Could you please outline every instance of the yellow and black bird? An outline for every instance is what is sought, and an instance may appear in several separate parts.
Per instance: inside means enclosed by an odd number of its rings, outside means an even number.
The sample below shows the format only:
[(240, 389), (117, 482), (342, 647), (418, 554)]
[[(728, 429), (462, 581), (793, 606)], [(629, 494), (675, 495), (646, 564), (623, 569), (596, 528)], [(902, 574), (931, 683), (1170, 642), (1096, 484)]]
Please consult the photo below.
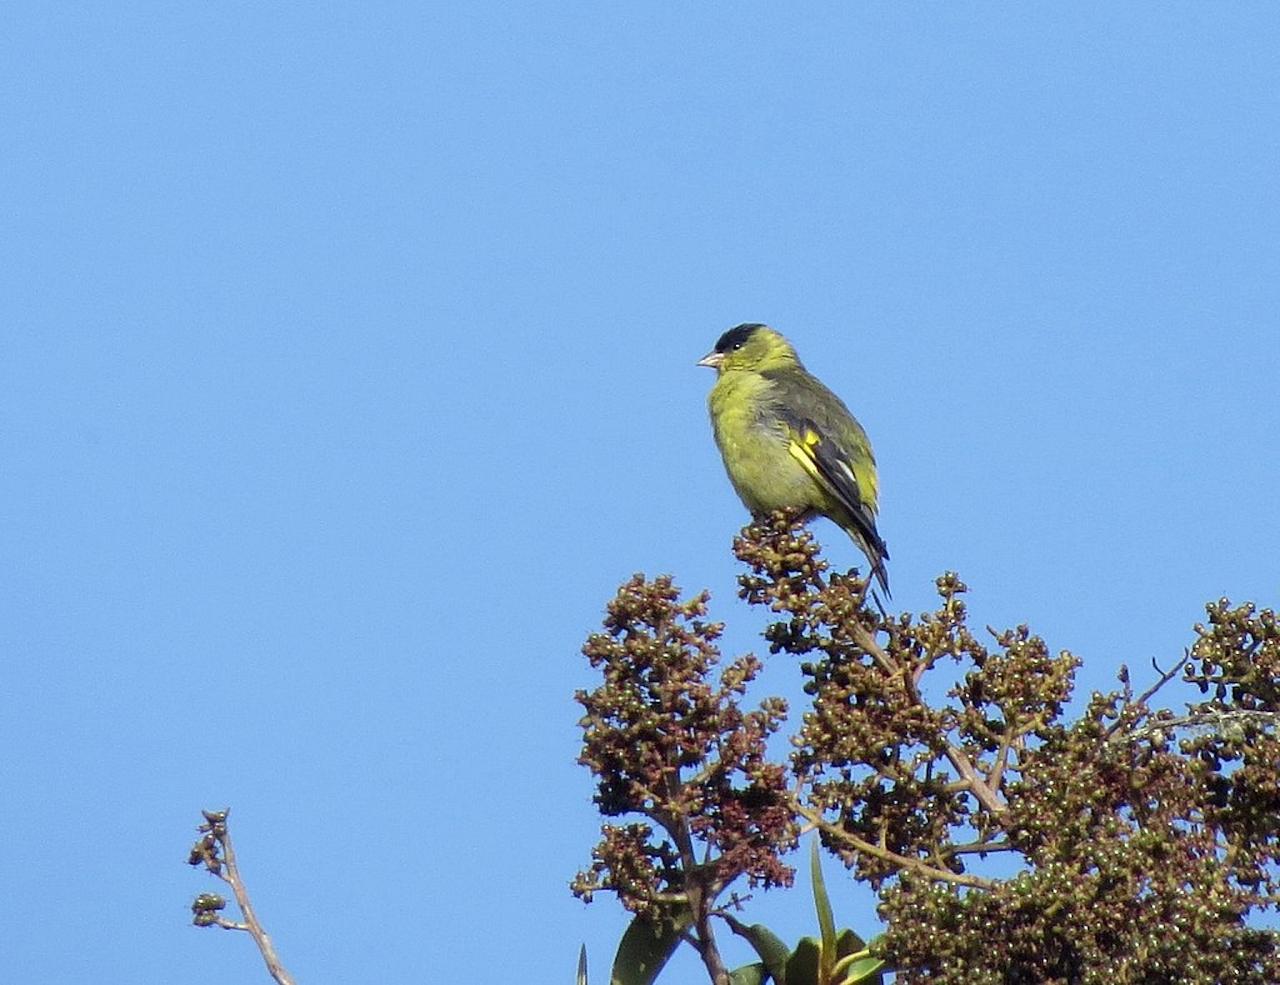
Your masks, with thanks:
[(888, 598), (889, 588), (885, 562), (890, 555), (876, 528), (877, 476), (873, 453), (866, 433), (837, 396), (804, 368), (791, 344), (782, 335), (763, 324), (742, 324), (722, 334), (715, 346), (698, 364), (716, 369), (718, 378), (707, 398), (714, 434), (730, 479), (741, 500), (755, 515), (776, 510), (799, 510), (806, 519), (821, 515), (831, 519), (851, 537), (870, 562), (872, 573)]

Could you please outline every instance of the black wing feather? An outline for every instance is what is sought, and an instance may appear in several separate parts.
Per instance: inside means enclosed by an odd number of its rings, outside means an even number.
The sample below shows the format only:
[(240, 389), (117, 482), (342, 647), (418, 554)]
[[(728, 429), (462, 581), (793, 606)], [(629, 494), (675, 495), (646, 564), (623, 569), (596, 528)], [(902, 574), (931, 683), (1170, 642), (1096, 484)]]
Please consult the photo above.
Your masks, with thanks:
[[(874, 576), (888, 597), (889, 591), (885, 561), (889, 559), (887, 546), (877, 531), (874, 512), (859, 488), (852, 465), (839, 442), (833, 437), (843, 429), (862, 430), (837, 396), (813, 377), (764, 373), (773, 378), (777, 400), (772, 410), (801, 440), (808, 434), (817, 438), (808, 442), (818, 471), (853, 526), (854, 539), (859, 541), (871, 564)], [(815, 409), (810, 413), (801, 414), (794, 409), (798, 406)]]

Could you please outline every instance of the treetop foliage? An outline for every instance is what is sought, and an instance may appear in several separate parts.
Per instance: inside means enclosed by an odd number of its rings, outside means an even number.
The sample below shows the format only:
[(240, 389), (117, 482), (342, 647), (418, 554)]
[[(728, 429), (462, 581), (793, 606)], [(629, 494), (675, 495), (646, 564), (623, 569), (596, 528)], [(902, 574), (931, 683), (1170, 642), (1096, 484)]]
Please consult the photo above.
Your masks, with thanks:
[[(750, 524), (736, 542), (741, 597), (771, 613), (763, 634), (772, 657), (793, 657), (810, 701), (791, 734), (792, 752), (783, 762), (770, 759), (766, 740), (787, 725), (788, 704), (777, 696), (746, 702), (762, 660), (749, 654), (721, 664), (718, 623), (707, 621), (707, 593), (683, 600), (669, 577), (630, 579), (609, 605), (604, 625), (583, 647), (602, 684), (576, 695), (584, 710), (582, 762), (597, 778), (596, 804), (606, 821), (591, 864), (571, 885), (583, 900), (608, 891), (658, 935), (664, 926), (697, 948), (713, 982), (731, 982), (715, 940), (716, 921), (737, 930), (737, 895), (723, 896), (741, 876), (750, 887), (786, 887), (794, 874), (786, 859), (803, 832), (815, 831), (826, 850), (877, 893), (885, 932), (871, 947), (906, 983), (1280, 982), (1280, 937), (1256, 918), (1280, 904), (1280, 637), (1274, 612), (1222, 601), (1210, 604), (1187, 652), (1139, 694), (1122, 666), (1115, 691), (1091, 694), (1077, 717), (1067, 714), (1080, 660), (1066, 651), (1055, 653), (1025, 626), (979, 636), (967, 625), (964, 584), (952, 573), (937, 579), (939, 605), (932, 613), (890, 616), (869, 607), (866, 580), (829, 569), (812, 534), (781, 515)], [(1154, 704), (1177, 681), (1196, 698), (1177, 709)]]

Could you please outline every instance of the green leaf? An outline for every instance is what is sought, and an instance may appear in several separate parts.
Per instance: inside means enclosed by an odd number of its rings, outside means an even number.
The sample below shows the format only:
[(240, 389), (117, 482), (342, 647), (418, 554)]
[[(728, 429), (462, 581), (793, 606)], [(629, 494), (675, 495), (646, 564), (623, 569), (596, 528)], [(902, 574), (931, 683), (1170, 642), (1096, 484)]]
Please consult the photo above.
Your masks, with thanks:
[(750, 943), (762, 960), (767, 971), (777, 985), (786, 985), (786, 965), (792, 953), (784, 942), (765, 926), (760, 924), (746, 926), (736, 922), (731, 924), (734, 931)]
[(821, 937), (821, 945), (819, 959), (819, 985), (828, 985), (833, 982), (834, 974), (833, 970), (837, 956), (837, 938), (832, 910), (822, 875), (819, 848), (820, 838), (815, 834), (811, 847), (811, 878)]
[(801, 939), (787, 962), (785, 974), (786, 985), (821, 985), (819, 977), (819, 968), (821, 945), (816, 938), (806, 937)]
[(855, 983), (870, 982), (876, 985), (883, 985), (883, 976), (875, 973), (885, 965), (882, 960), (871, 956), (863, 939), (853, 930), (846, 928), (839, 932), (837, 950), (839, 958), (833, 970), (835, 975), (830, 985), (851, 985)]
[(758, 962), (733, 970), (730, 974), (730, 979), (733, 985), (763, 985), (770, 975), (763, 962)]
[(845, 928), (838, 931), (836, 951), (838, 957), (843, 958), (865, 950), (867, 946), (864, 940), (852, 929)]
[(882, 959), (867, 956), (855, 959), (845, 971), (839, 985), (854, 985), (854, 983), (874, 983), (874, 985), (883, 985), (883, 975), (877, 973), (886, 965)]
[(870, 981), (877, 985), (883, 985), (884, 976), (875, 974), (885, 965), (881, 959), (872, 957), (868, 951), (866, 942), (846, 926), (840, 933), (840, 942), (836, 946), (836, 953), (840, 955), (840, 961), (836, 961), (835, 974), (830, 985), (850, 985), (854, 982)]
[(686, 907), (673, 920), (659, 923), (640, 917), (633, 919), (620, 941), (611, 973), (611, 985), (652, 985), (678, 945), (683, 932), (692, 922), (692, 914)]
[(867, 951), (863, 950), (839, 957), (834, 968), (835, 975), (839, 977), (857, 960), (869, 956)]

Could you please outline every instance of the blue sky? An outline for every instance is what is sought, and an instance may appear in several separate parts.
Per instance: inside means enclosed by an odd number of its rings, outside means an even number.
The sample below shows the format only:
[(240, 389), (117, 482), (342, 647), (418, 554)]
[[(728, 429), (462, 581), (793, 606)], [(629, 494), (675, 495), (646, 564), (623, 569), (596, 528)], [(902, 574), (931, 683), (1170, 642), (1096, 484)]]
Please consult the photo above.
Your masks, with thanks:
[[(579, 648), (617, 583), (634, 571), (672, 571), (686, 588), (711, 587), (730, 651), (750, 648), (763, 619), (735, 600), (730, 540), (745, 518), (723, 474), (704, 415), (711, 374), (693, 365), (725, 327), (747, 320), (773, 323), (858, 414), (876, 445), (897, 605), (928, 608), (936, 574), (954, 568), (970, 583), (975, 624), (1027, 624), (1085, 659), (1081, 690), (1111, 687), (1117, 663), (1176, 659), (1205, 600), (1224, 594), (1273, 606), (1280, 593), (1276, 365), (1280, 325), (1280, 14), (1272, 4), (869, 5), (439, 4), (16, 4), (0, 18), (0, 97), (5, 125), (0, 311), (0, 627), (1, 951), (47, 981), (267, 980), (248, 938), (190, 928), (186, 905), (211, 882), (183, 864), (200, 808), (229, 805), (247, 880), (284, 960), (302, 982), (569, 981), (582, 941), (600, 982), (625, 918), (609, 900), (585, 908), (566, 891), (599, 826), (577, 756), (575, 689), (593, 681)], [(809, 923), (799, 894), (752, 911), (792, 938)], [(869, 902), (828, 872), (839, 916), (865, 929)], [(838, 530), (817, 526), (835, 562), (861, 563)]]

